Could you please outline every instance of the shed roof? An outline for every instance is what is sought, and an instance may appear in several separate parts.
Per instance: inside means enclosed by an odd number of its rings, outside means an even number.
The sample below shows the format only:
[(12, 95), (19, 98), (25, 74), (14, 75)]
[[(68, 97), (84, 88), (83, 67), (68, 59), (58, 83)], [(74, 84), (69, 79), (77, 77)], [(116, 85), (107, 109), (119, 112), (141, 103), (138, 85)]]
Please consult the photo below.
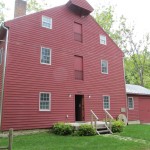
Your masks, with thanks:
[(150, 95), (150, 90), (139, 85), (126, 84), (126, 93), (129, 94), (143, 95)]

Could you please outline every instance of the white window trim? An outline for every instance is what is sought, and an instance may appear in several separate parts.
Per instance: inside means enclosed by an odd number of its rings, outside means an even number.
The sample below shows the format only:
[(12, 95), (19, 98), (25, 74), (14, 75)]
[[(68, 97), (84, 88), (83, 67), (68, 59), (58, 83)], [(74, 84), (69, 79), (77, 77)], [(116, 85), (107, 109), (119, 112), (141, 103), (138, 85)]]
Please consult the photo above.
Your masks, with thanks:
[[(133, 97), (129, 97), (128, 97), (128, 108), (129, 110), (133, 110), (134, 109), (134, 101)], [(132, 99), (133, 107), (133, 108), (129, 108), (129, 99), (131, 98)]]
[[(107, 39), (105, 35), (100, 34), (99, 39), (100, 37), (100, 44), (105, 45), (107, 45)], [(105, 43), (101, 43), (101, 37), (104, 37), (105, 39)]]
[[(51, 93), (49, 92), (40, 92), (39, 95), (39, 111), (51, 111)], [(40, 101), (41, 95), (42, 93), (49, 94), (49, 109), (40, 109)]]
[(0, 58), (1, 62), (0, 60), (0, 66), (2, 64), (2, 60), (3, 56), (2, 58), (2, 52), (3, 48), (1, 48), (0, 51)]
[[(108, 74), (108, 61), (106, 60), (101, 60), (101, 73), (104, 74)], [(102, 63), (103, 61), (107, 62), (107, 72), (102, 72)]]
[[(52, 59), (52, 49), (45, 47), (41, 47), (40, 62), (40, 64), (49, 65), (51, 65)], [(42, 58), (42, 48), (45, 48), (50, 50), (50, 59), (49, 63), (45, 63), (41, 62)]]
[[(110, 110), (110, 96), (108, 95), (103, 95), (103, 110)], [(109, 108), (104, 108), (104, 97), (107, 96), (109, 101)]]
[[(42, 15), (42, 27), (50, 29), (52, 29), (52, 19), (53, 18), (49, 17)], [(44, 17), (50, 19), (51, 20), (51, 24), (50, 27), (44, 26), (43, 25), (43, 19)]]

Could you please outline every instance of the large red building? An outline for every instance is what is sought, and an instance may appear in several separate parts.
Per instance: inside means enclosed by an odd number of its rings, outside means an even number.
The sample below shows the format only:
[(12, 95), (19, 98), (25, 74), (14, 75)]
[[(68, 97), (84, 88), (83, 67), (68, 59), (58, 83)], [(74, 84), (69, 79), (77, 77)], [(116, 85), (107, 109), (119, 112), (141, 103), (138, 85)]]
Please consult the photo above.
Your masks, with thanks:
[(101, 27), (96, 22), (90, 14), (94, 9), (84, 0), (71, 0), (65, 5), (64, 5), (39, 12), (33, 14), (15, 18), (14, 20), (8, 21), (3, 24), (0, 29), (0, 91), (1, 89), (0, 98), (0, 130), (8, 130), (10, 127), (16, 129), (14, 130), (40, 128), (50, 128), (54, 123), (62, 121), (74, 122), (77, 121), (90, 121), (90, 110), (92, 109), (98, 117), (102, 120), (104, 119), (104, 109), (107, 109), (115, 119), (120, 113), (126, 112), (126, 98), (124, 74), (123, 63), (123, 53)]

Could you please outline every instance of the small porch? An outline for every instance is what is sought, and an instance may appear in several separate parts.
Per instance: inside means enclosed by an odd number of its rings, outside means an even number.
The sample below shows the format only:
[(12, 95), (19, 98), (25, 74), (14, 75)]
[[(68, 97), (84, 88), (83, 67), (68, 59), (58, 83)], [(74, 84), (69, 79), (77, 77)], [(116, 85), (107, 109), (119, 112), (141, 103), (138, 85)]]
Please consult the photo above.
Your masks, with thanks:
[(88, 125), (92, 125), (95, 129), (98, 135), (103, 134), (104, 134), (108, 133), (113, 134), (112, 131), (112, 123), (113, 117), (109, 114), (107, 110), (103, 110), (105, 111), (106, 118), (105, 116), (105, 121), (99, 121), (99, 119), (93, 111), (91, 109), (91, 121), (87, 122), (83, 121), (77, 121), (73, 123), (67, 123), (69, 124), (74, 127), (75, 127), (76, 130), (78, 130), (78, 128), (82, 125), (86, 124)]

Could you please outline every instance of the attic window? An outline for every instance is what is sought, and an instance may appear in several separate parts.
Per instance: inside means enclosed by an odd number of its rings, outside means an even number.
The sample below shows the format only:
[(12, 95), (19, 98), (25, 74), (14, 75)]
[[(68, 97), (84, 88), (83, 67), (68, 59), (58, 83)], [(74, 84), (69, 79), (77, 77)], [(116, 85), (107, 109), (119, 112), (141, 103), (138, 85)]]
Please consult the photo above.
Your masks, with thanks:
[(106, 45), (107, 44), (106, 41), (106, 36), (102, 35), (100, 35), (100, 44)]
[(44, 16), (42, 16), (42, 27), (43, 27), (47, 28), (52, 29), (52, 18)]

